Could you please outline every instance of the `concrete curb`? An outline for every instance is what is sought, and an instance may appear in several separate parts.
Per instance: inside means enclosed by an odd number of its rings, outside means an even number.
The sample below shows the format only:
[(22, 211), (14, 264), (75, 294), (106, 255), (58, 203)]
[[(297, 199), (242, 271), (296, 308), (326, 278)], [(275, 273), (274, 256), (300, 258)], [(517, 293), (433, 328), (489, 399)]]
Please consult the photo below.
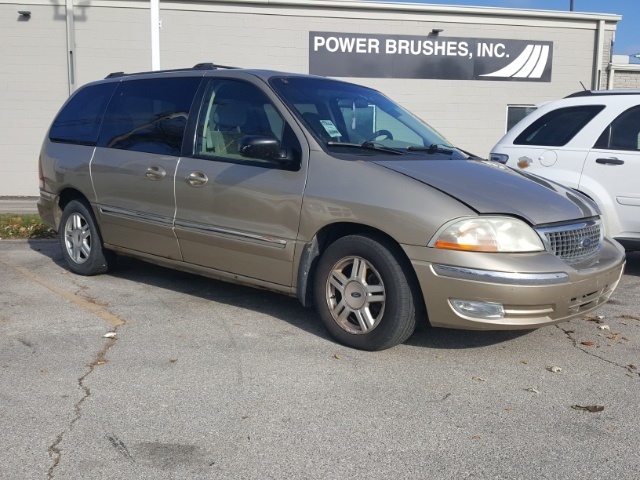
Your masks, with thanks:
[(38, 197), (0, 197), (0, 214), (38, 214), (37, 205)]

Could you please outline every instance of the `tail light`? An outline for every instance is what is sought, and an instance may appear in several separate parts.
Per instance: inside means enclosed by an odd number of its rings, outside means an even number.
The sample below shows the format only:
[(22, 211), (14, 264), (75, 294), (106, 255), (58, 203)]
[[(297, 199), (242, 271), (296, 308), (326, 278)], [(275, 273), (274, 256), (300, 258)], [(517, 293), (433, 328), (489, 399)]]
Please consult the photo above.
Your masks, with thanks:
[(44, 190), (44, 185), (45, 187), (44, 181), (44, 177), (42, 167), (42, 160), (40, 155), (38, 161), (39, 182), (39, 186), (40, 190)]

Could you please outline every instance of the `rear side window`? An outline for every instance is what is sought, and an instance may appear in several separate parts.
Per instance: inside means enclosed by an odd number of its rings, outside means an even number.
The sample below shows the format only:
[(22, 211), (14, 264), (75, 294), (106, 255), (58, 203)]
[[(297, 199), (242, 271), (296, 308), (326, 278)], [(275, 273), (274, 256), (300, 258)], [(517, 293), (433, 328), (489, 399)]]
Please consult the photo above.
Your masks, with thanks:
[(560, 146), (564, 146), (586, 125), (601, 111), (604, 109), (604, 105), (586, 105), (561, 108), (547, 113), (535, 121), (528, 127), (515, 139), (514, 144), (519, 145)]
[(624, 112), (611, 123), (605, 130), (595, 144), (594, 148), (615, 150), (640, 151), (640, 107), (636, 106)]
[(50, 141), (95, 146), (97, 142), (101, 120), (107, 105), (117, 85), (116, 83), (107, 83), (85, 87), (77, 91), (63, 108), (54, 121), (50, 129), (49, 135)]
[(102, 147), (178, 156), (181, 152), (181, 148), (190, 108), (201, 78), (162, 78), (124, 81), (120, 83), (106, 111), (97, 146)]

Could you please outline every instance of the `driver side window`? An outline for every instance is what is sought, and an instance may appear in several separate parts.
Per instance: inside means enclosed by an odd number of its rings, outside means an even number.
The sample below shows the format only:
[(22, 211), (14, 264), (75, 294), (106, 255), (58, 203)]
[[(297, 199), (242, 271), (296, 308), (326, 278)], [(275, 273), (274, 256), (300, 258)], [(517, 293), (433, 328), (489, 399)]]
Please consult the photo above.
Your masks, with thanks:
[(288, 125), (263, 92), (254, 85), (236, 80), (217, 79), (211, 81), (204, 96), (196, 133), (196, 155), (224, 159), (235, 162), (270, 163), (266, 160), (243, 157), (239, 151), (240, 140), (246, 136), (256, 136), (271, 137), (277, 139), (281, 146), (289, 150), (294, 158), (300, 154), (300, 144)]

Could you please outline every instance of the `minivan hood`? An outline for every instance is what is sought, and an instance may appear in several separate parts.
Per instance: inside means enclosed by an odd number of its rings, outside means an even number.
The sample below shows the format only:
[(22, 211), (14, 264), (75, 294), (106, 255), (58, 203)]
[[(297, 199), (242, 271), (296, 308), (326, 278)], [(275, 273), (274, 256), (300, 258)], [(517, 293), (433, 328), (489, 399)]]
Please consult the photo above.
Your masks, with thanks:
[(533, 225), (561, 222), (600, 215), (595, 205), (580, 195), (560, 185), (537, 176), (516, 171), (495, 162), (468, 160), (381, 160), (374, 163), (410, 177), (445, 193), (465, 204), (480, 214), (503, 214), (514, 215), (527, 220)]

